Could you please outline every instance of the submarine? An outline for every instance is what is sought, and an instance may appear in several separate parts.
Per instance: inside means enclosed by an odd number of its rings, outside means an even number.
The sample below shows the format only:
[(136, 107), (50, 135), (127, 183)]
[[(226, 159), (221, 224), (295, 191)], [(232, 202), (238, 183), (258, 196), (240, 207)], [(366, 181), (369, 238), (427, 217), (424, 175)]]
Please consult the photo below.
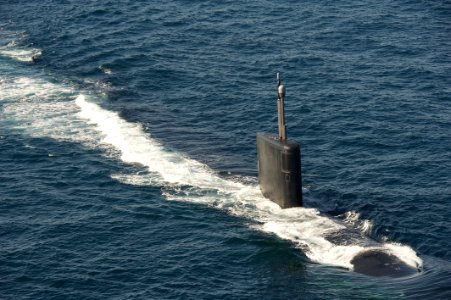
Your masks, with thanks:
[(278, 98), (277, 102), (278, 112), (278, 122), (279, 134), (277, 135), (266, 133), (257, 133), (256, 139), (257, 145), (258, 167), (258, 180), (263, 196), (278, 204), (282, 208), (301, 207), (303, 202), (302, 191), (301, 165), (300, 146), (297, 142), (287, 139), (287, 133), (284, 114), (284, 106), (285, 88), (281, 83), (280, 74), (277, 72), (277, 84)]
[[(285, 94), (285, 88), (282, 84), (279, 71), (276, 75), (277, 83), (277, 88), (278, 128), (279, 134), (261, 133), (256, 133), (258, 181), (263, 196), (276, 203), (283, 209), (298, 207), (303, 207), (301, 160), (301, 151), (300, 144), (287, 138), (287, 128), (285, 124), (284, 102)], [(422, 271), (419, 267), (416, 268), (406, 263), (383, 247), (375, 241), (369, 241), (369, 238), (365, 238), (370, 246), (356, 255), (351, 261), (353, 267), (353, 271), (362, 274), (375, 277), (399, 277), (412, 276)], [(346, 237), (347, 234), (359, 234), (350, 229), (350, 233), (334, 235), (325, 238), (336, 245), (347, 244)]]

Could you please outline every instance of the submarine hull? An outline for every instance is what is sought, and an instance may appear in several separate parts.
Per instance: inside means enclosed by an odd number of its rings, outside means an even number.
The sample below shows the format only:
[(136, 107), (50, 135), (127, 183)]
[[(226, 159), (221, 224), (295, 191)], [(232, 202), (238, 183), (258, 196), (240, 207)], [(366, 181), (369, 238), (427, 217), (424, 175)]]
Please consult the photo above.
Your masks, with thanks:
[(392, 277), (399, 277), (410, 276), (418, 273), (418, 269), (412, 267), (408, 265), (402, 261), (397, 257), (391, 254), (376, 250), (369, 250), (364, 252), (357, 255), (351, 262), (354, 266), (353, 271), (363, 274), (371, 276), (379, 277), (383, 276)]

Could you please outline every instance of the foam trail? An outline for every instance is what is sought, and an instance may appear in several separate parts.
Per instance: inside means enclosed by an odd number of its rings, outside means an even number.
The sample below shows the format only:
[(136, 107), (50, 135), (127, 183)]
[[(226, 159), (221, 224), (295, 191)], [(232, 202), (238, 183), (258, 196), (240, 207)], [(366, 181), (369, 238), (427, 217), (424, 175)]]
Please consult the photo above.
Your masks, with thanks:
[(366, 235), (370, 235), (373, 228), (373, 223), (369, 220), (364, 219), (360, 219), (360, 213), (359, 213), (355, 211), (349, 211), (344, 214), (345, 220), (344, 218), (344, 222), (360, 229), (361, 232)]
[[(5, 122), (7, 126), (32, 137), (46, 137), (62, 141), (83, 143), (95, 147), (102, 147), (95, 137), (98, 133), (94, 128), (88, 126), (81, 120), (76, 115), (78, 108), (73, 101), (73, 92), (71, 87), (53, 83), (43, 78), (35, 78), (19, 74), (15, 76), (4, 76), (0, 77), (0, 100), (2, 105), (1, 110), (2, 117), (0, 121)], [(4, 71), (0, 67), (0, 72)]]
[(8, 57), (18, 61), (25, 62), (33, 62), (34, 60), (42, 55), (42, 51), (40, 49), (34, 48), (26, 48), (18, 46), (16, 41), (15, 40), (8, 43), (8, 44), (4, 46), (0, 46), (0, 56)]
[(163, 179), (166, 182), (182, 185), (193, 185), (202, 188), (216, 188), (225, 181), (220, 178), (214, 176), (212, 171), (205, 165), (176, 153), (172, 152), (166, 151), (162, 145), (149, 137), (143, 130), (141, 125), (127, 122), (120, 118), (118, 114), (103, 109), (97, 105), (86, 101), (84, 95), (81, 95), (76, 98), (76, 104), (81, 108), (80, 117), (88, 120), (96, 126), (104, 136), (103, 142), (110, 144), (121, 151), (121, 158), (124, 162), (144, 164), (152, 172), (158, 173)]
[(103, 137), (103, 142), (111, 145), (121, 153), (121, 159), (126, 162), (133, 163), (138, 163), (146, 167), (149, 173), (131, 175), (115, 173), (112, 177), (125, 183), (137, 185), (159, 185), (165, 187), (164, 196), (171, 200), (195, 202), (202, 203), (226, 210), (235, 215), (242, 216), (255, 220), (262, 224), (257, 226), (259, 230), (275, 234), (281, 238), (289, 240), (302, 249), (311, 260), (319, 263), (338, 266), (352, 269), (351, 260), (362, 251), (377, 249), (396, 256), (408, 264), (415, 268), (422, 266), (422, 261), (410, 247), (392, 244), (367, 243), (365, 239), (348, 245), (339, 245), (328, 240), (326, 236), (345, 230), (346, 226), (320, 214), (316, 209), (306, 208), (300, 208), (282, 209), (277, 205), (262, 196), (257, 186), (248, 185), (221, 178), (206, 166), (179, 153), (167, 150), (144, 131), (141, 125), (130, 123), (120, 118), (118, 114), (104, 109), (98, 105), (87, 101), (85, 95), (79, 95), (75, 102), (80, 107), (79, 117), (87, 120), (90, 124), (94, 125)]

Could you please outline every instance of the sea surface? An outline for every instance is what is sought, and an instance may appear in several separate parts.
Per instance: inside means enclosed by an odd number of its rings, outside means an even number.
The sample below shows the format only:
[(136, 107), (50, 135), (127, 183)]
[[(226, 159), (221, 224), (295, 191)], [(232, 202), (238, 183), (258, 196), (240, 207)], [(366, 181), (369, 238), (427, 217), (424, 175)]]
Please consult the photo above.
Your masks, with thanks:
[[(395, 0), (300, 1), (286, 0), (212, 1), (186, 0), (150, 1), (0, 0), (0, 299), (451, 299), (451, 1)], [(255, 137), (257, 132), (277, 133), (276, 72), (280, 72), (287, 91), (285, 100), (288, 137), (301, 143), (304, 207), (283, 210), (262, 196), (258, 186)], [(360, 253), (373, 248), (395, 256), (419, 272), (404, 277), (374, 277), (354, 272), (351, 261)]]

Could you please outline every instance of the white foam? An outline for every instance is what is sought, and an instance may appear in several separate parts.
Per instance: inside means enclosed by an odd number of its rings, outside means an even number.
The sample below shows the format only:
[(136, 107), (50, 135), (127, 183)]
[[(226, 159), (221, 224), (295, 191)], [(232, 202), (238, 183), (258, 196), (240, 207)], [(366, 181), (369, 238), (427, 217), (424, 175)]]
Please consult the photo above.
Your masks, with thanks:
[(100, 70), (105, 74), (110, 75), (113, 73), (111, 69), (103, 66), (101, 65), (97, 68)]
[(350, 211), (345, 213), (345, 217), (344, 221), (349, 224), (355, 224), (359, 218), (360, 216), (360, 214), (358, 212), (354, 211)]
[(385, 243), (383, 248), (389, 249), (392, 254), (393, 254), (406, 263), (411, 266), (415, 268), (417, 268), (421, 270), (423, 269), (423, 261), (418, 257), (413, 249), (408, 246), (400, 244), (401, 243)]
[(0, 47), (0, 55), (3, 56), (9, 57), (15, 60), (23, 62), (32, 62), (37, 58), (42, 55), (42, 51), (40, 49), (32, 48), (23, 48), (16, 46), (16, 45), (15, 41), (11, 42), (7, 45), (2, 47)]
[(365, 219), (359, 224), (359, 228), (363, 234), (370, 235), (373, 229), (373, 222)]
[(0, 79), (0, 100), (2, 103), (2, 122), (8, 122), (10, 127), (23, 133), (33, 137), (46, 137), (62, 141), (75, 142), (86, 144), (90, 143), (98, 147), (100, 146), (96, 138), (98, 132), (77, 117), (78, 108), (73, 101), (75, 97), (71, 87), (53, 83), (46, 79), (42, 78), (35, 78), (27, 76), (5, 76)]
[(360, 215), (361, 214), (355, 211), (349, 211), (344, 214), (345, 220), (344, 218), (344, 222), (358, 228), (362, 233), (366, 235), (370, 235), (372, 231), (373, 227), (373, 225), (372, 221), (365, 219), (361, 219)]
[(42, 55), (42, 50), (37, 48), (29, 47), (22, 46), (23, 42), (27, 36), (26, 32), (18, 32), (4, 31), (0, 29), (0, 37), (1, 35), (0, 44), (0, 56), (7, 57), (17, 61), (24, 62), (33, 62), (37, 58)]
[(203, 188), (216, 188), (225, 182), (222, 178), (216, 177), (213, 173), (207, 166), (173, 151), (168, 151), (159, 143), (153, 139), (145, 132), (140, 124), (130, 123), (120, 118), (117, 113), (108, 111), (102, 108), (98, 105), (87, 101), (84, 95), (80, 95), (75, 101), (81, 110), (78, 115), (90, 123), (95, 125), (102, 134), (104, 142), (109, 144), (121, 151), (121, 158), (124, 162), (141, 164), (147, 167), (149, 171), (159, 174), (165, 182), (181, 185), (191, 185)]

